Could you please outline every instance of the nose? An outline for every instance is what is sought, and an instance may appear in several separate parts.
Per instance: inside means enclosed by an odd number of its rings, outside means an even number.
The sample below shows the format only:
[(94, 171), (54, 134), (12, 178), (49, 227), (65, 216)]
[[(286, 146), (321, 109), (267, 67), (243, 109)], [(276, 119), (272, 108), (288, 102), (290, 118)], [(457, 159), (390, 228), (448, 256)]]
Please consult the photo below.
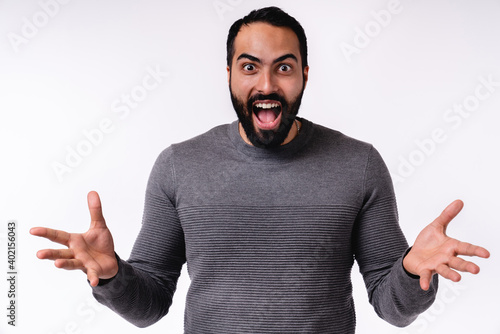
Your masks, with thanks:
[(257, 91), (262, 94), (266, 95), (277, 92), (277, 86), (276, 79), (271, 70), (265, 70), (261, 71), (256, 87)]

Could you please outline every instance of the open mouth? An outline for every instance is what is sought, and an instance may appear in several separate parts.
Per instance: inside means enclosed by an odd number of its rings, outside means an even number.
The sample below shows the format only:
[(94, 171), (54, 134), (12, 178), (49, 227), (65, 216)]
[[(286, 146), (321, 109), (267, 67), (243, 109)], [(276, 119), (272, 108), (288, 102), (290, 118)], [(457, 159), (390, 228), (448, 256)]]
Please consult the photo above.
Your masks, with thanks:
[(254, 102), (252, 107), (253, 111), (254, 120), (258, 127), (265, 130), (271, 130), (276, 128), (280, 123), (281, 119), (282, 107), (280, 101), (270, 100), (266, 100), (264, 101), (258, 101)]

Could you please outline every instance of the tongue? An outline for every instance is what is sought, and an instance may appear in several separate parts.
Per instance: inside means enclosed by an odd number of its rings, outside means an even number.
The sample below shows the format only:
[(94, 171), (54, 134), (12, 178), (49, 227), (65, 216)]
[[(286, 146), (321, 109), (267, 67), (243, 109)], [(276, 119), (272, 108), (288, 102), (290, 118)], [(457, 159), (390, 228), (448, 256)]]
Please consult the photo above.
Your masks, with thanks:
[(261, 122), (266, 123), (272, 123), (276, 118), (276, 116), (274, 112), (270, 109), (261, 109), (257, 114), (257, 116)]

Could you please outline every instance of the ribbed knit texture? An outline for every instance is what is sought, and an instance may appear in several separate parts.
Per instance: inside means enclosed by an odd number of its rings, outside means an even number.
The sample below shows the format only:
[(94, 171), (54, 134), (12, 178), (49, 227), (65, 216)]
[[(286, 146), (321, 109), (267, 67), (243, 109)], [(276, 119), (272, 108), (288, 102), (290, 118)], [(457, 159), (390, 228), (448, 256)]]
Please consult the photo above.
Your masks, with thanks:
[(299, 136), (289, 144), (270, 150), (256, 148), (244, 143), (239, 135), (237, 123), (217, 127), (203, 135), (168, 148), (159, 157), (151, 173), (146, 195), (143, 225), (128, 261), (119, 260), (120, 270), (116, 277), (94, 288), (95, 298), (141, 328), (154, 323), (167, 313), (182, 266), (187, 261), (191, 284), (186, 301), (185, 330), (186, 334), (293, 333), (355, 333), (355, 316), (350, 275), (354, 259), (358, 263), (366, 284), (369, 298), (379, 316), (399, 327), (407, 325), (431, 304), (435, 297), (437, 282), (436, 278), (427, 292), (421, 290), (417, 279), (411, 278), (404, 272), (401, 261), (408, 246), (398, 224), (396, 204), (389, 173), (378, 152), (370, 145), (301, 119), (303, 125)]

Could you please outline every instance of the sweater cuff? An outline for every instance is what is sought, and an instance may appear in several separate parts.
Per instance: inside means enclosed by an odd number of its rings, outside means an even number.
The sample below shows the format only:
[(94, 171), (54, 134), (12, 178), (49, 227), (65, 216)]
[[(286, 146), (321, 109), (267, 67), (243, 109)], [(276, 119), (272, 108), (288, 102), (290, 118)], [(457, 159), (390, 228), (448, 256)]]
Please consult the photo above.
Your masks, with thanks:
[[(398, 261), (397, 268), (396, 272), (397, 280), (399, 287), (410, 300), (415, 298), (418, 299), (427, 299), (430, 301), (434, 299), (437, 292), (438, 286), (438, 275), (434, 275), (431, 280), (429, 288), (427, 291), (421, 289), (419, 280), (420, 276), (414, 275), (406, 271), (403, 265), (404, 255)], [(411, 248), (411, 247), (405, 252), (404, 256), (408, 253)]]
[(403, 261), (406, 256), (410, 251), (412, 248), (413, 247), (409, 247), (404, 254), (401, 261), (401, 265), (406, 274), (413, 279), (420, 279), (420, 277), (419, 275), (415, 275), (409, 272), (404, 268)]

